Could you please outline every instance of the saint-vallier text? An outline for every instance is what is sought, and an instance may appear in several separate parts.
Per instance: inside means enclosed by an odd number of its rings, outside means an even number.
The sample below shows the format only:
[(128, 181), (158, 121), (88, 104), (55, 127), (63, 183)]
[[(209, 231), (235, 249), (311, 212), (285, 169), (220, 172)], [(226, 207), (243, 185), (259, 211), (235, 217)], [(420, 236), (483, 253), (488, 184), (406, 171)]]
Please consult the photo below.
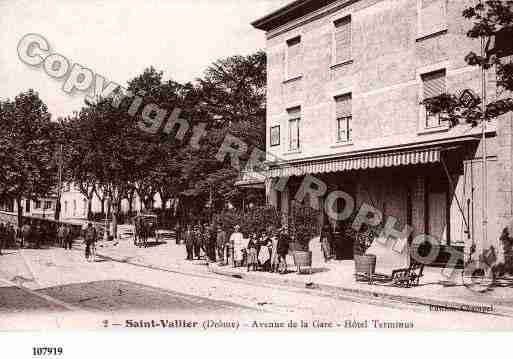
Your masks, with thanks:
[(189, 328), (191, 329), (198, 328), (199, 322), (195, 321), (181, 320), (166, 320), (160, 319), (162, 320), (125, 320), (125, 328), (164, 328), (185, 329)]

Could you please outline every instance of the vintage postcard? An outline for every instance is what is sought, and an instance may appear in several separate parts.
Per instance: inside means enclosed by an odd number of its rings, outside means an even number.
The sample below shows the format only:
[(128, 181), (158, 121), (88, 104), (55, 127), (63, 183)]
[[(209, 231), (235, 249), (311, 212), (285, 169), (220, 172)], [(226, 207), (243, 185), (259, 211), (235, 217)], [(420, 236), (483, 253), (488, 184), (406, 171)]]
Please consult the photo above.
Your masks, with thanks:
[[(160, 331), (181, 333), (270, 331), (409, 332), (420, 330), (512, 330), (513, 324), (513, 1), (465, 0), (150, 0), (33, 0), (0, 0), (0, 331), (96, 330), (103, 333)], [(32, 356), (63, 356), (62, 346), (34, 346)]]

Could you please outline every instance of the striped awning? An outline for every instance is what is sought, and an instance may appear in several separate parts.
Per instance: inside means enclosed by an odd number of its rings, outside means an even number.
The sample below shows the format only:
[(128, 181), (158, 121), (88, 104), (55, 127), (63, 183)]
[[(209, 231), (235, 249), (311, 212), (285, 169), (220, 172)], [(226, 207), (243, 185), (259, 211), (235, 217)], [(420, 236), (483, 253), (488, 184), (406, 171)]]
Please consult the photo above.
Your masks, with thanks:
[(242, 171), (238, 179), (235, 183), (235, 187), (258, 188), (265, 188), (265, 184), (266, 176), (265, 171), (258, 171), (248, 170), (246, 171)]
[(384, 153), (370, 154), (349, 156), (340, 158), (305, 162), (294, 164), (288, 164), (278, 165), (269, 169), (268, 176), (272, 178), (279, 177), (302, 176), (309, 174), (334, 172), (380, 168), (433, 163), (440, 161), (440, 148), (432, 148), (427, 149), (404, 151), (399, 151)]

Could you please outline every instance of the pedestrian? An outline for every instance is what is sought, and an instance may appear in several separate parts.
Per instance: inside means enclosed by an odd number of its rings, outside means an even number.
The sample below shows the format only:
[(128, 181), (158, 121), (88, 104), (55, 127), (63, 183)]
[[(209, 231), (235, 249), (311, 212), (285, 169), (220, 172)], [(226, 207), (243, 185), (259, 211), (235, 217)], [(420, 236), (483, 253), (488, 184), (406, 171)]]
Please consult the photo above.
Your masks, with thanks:
[(200, 259), (201, 254), (202, 236), (199, 226), (196, 226), (193, 233), (193, 246), (194, 256), (196, 259)]
[(273, 272), (277, 272), (278, 270), (278, 252), (277, 254), (278, 241), (279, 233), (273, 228), (271, 229), (270, 240), (271, 255), (270, 262), (270, 271)]
[(280, 233), (278, 237), (277, 249), (278, 259), (278, 270), (280, 274), (286, 274), (287, 270), (287, 266), (286, 257), (288, 253), (289, 249), (290, 238), (287, 227), (283, 226), (280, 230)]
[(88, 262), (91, 259), (95, 260), (94, 259), (92, 254), (93, 246), (94, 246), (97, 239), (97, 234), (96, 229), (91, 225), (93, 224), (89, 222), (87, 225), (84, 236), (85, 236), (85, 245), (86, 243), (85, 252), (85, 257)]
[(71, 228), (66, 226), (65, 228), (64, 237), (64, 246), (65, 250), (67, 249), (71, 250), (72, 249), (73, 241), (72, 231)]
[(233, 255), (234, 267), (241, 266), (242, 266), (243, 261), (244, 257), (244, 250), (245, 250), (243, 234), (240, 231), (240, 227), (241, 226), (237, 225), (234, 227), (234, 231), (230, 237), (230, 241), (233, 248)]
[(0, 222), (0, 255), (2, 255), (2, 250), (4, 246), (4, 242), (6, 242), (7, 238), (7, 231), (6, 227), (3, 222)]
[(176, 245), (180, 245), (182, 238), (182, 230), (180, 225), (179, 222), (177, 222), (175, 228), (176, 241)]
[(257, 241), (256, 236), (255, 234), (251, 234), (248, 242), (247, 249), (247, 271), (249, 272), (251, 268), (255, 271), (256, 271), (258, 263)]
[(331, 226), (329, 224), (325, 224), (322, 229), (320, 239), (322, 252), (323, 252), (325, 262), (328, 262), (331, 258), (332, 260), (332, 249), (333, 235), (331, 230)]
[(11, 246), (15, 246), (16, 238), (16, 231), (12, 223), (9, 223), (7, 227), (7, 240), (5, 244), (3, 245), (6, 247)]
[(33, 244), (34, 242), (35, 244), (35, 248), (38, 249), (40, 248), (41, 239), (42, 233), (42, 229), (40, 224), (36, 224), (34, 229), (31, 234)]
[(184, 235), (186, 250), (187, 255), (186, 260), (193, 260), (194, 240), (194, 234), (192, 230), (190, 225), (188, 225), (187, 228), (186, 233), (185, 231)]
[(224, 255), (226, 243), (227, 240), (226, 233), (221, 226), (218, 226), (217, 230), (216, 239), (216, 245), (218, 261), (223, 264), (225, 264), (225, 255)]
[(217, 234), (215, 229), (213, 225), (212, 225), (205, 227), (205, 243), (206, 255), (209, 262), (215, 262), (216, 256), (216, 236)]
[(271, 270), (271, 266), (270, 259), (271, 261), (272, 242), (268, 233), (263, 233), (260, 239), (260, 248), (258, 254), (258, 260), (261, 266), (264, 271), (269, 271)]

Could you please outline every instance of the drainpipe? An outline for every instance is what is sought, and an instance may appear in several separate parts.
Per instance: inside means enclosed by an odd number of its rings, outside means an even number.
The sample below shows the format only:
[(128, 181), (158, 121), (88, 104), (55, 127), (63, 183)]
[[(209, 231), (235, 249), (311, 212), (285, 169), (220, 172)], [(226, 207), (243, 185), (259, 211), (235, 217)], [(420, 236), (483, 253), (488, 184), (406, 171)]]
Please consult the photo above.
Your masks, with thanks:
[[(482, 174), (482, 241), (483, 245), (487, 245), (487, 226), (488, 222), (487, 217), (487, 155), (486, 132), (486, 128), (487, 120), (485, 112), (486, 110), (486, 69), (482, 66), (481, 70), (482, 70), (482, 120), (482, 167), (483, 165)], [(485, 40), (484, 36), (481, 36), (481, 56), (484, 57), (486, 56), (485, 51)]]

